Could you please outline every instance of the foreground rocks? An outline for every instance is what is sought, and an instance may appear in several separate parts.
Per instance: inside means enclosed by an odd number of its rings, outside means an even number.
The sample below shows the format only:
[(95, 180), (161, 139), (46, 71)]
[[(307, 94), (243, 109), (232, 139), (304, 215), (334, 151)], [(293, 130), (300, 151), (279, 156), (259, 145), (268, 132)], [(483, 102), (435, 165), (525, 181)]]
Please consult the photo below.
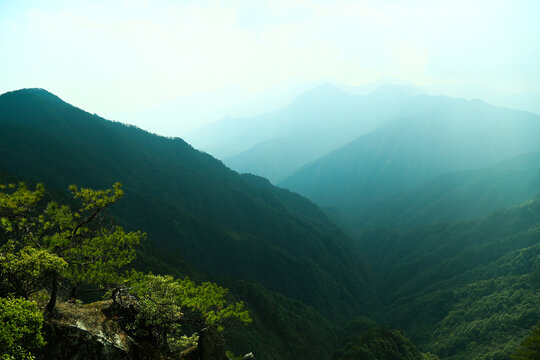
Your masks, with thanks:
[(167, 359), (155, 347), (148, 343), (135, 342), (119, 325), (116, 319), (107, 317), (104, 311), (111, 305), (113, 301), (101, 301), (89, 304), (81, 305), (66, 303), (59, 303), (53, 315), (46, 319), (44, 326), (45, 338), (48, 344), (41, 350), (41, 356), (46, 359), (96, 360), (101, 359), (136, 360), (156, 360)]
[[(47, 319), (44, 325), (45, 338), (47, 343), (39, 355), (42, 359), (88, 360), (167, 360), (172, 358), (161, 352), (150, 342), (132, 339), (120, 326), (121, 320), (120, 316), (111, 311), (112, 301), (102, 301), (83, 305), (63, 303), (58, 304), (54, 314)], [(181, 354), (180, 359), (187, 360), (228, 360), (225, 351), (225, 344), (222, 334), (214, 330), (205, 329), (201, 332), (198, 345), (186, 350)]]

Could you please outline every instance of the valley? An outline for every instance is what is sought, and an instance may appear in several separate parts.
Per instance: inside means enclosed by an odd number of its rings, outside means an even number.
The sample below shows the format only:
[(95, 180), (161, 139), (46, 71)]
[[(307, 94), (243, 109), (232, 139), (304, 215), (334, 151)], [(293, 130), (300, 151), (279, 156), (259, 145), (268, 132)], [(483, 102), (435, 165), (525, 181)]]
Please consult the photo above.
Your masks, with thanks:
[[(305, 119), (320, 117), (304, 135), (290, 131), (288, 143), (278, 134), (273, 138), (260, 138), (249, 156), (253, 164), (274, 163), (281, 167), (273, 181), (296, 169), (276, 186), (263, 177), (265, 170), (252, 168), (256, 174), (240, 174), (179, 138), (165, 138), (84, 112), (43, 89), (25, 89), (0, 95), (1, 183), (45, 183), (49, 198), (69, 201), (66, 190), (70, 184), (103, 189), (120, 180), (127, 195), (110, 213), (125, 229), (146, 231), (148, 239), (138, 248), (135, 269), (190, 277), (198, 281), (213, 281), (230, 289), (232, 298), (244, 301), (254, 323), (225, 334), (227, 345), (234, 353), (255, 352), (260, 359), (378, 359), (383, 355), (396, 359), (508, 359), (540, 317), (540, 162), (540, 115), (497, 108), (482, 102), (414, 95), (397, 87), (383, 88), (366, 95), (348, 95), (336, 88), (324, 87), (313, 90), (286, 109), (262, 117), (275, 119), (275, 128), (283, 132), (286, 120), (291, 128), (306, 129)], [(317, 141), (327, 132), (333, 105), (349, 115), (333, 114), (342, 120), (343, 132), (325, 142)], [(258, 120), (249, 120), (252, 129), (230, 131), (229, 140), (250, 131), (271, 134), (269, 128), (257, 129)], [(281, 158), (293, 153), (302, 156), (285, 165)], [(300, 105), (315, 112), (299, 114)], [(327, 110), (314, 110), (313, 105), (327, 106)], [(315, 150), (307, 148), (302, 141), (315, 145)], [(230, 157), (224, 162), (235, 168)]]

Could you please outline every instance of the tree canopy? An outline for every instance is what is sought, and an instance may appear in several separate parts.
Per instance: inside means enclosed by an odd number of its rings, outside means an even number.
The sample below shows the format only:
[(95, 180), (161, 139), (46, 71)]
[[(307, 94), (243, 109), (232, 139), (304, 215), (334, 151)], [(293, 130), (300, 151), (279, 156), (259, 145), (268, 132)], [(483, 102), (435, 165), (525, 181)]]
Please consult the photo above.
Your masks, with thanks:
[(163, 275), (145, 274), (132, 270), (123, 287), (117, 289), (112, 299), (122, 306), (131, 310), (135, 309), (133, 316), (126, 325), (134, 336), (146, 338), (150, 337), (154, 339), (160, 348), (169, 350), (175, 348), (180, 341), (187, 335), (184, 326), (189, 327), (193, 337), (195, 333), (205, 327), (220, 331), (224, 330), (225, 324), (248, 324), (252, 321), (242, 302), (231, 303), (226, 298), (228, 290), (219, 286), (215, 283), (205, 282), (198, 285), (187, 277), (183, 279), (177, 279), (169, 275)]
[(22, 299), (8, 299), (0, 297), (0, 360), (28, 360), (33, 359), (32, 352), (40, 348), (45, 343), (41, 331), (43, 320), (43, 316), (35, 302)]
[[(35, 302), (27, 300), (37, 291), (49, 292), (49, 301), (45, 309), (50, 313), (54, 310), (60, 287), (65, 298), (73, 301), (82, 294), (92, 291), (123, 290), (133, 301), (135, 312), (131, 322), (125, 324), (133, 335), (151, 338), (158, 347), (168, 352), (187, 339), (195, 339), (198, 335), (193, 332), (189, 338), (181, 324), (198, 324), (222, 331), (225, 322), (235, 320), (243, 324), (252, 322), (242, 302), (232, 303), (226, 300), (227, 290), (215, 284), (206, 282), (198, 285), (189, 279), (176, 279), (168, 275), (145, 274), (132, 270), (128, 272), (126, 267), (136, 256), (135, 248), (146, 235), (139, 231), (127, 232), (106, 215), (106, 209), (123, 197), (123, 191), (119, 182), (109, 189), (99, 190), (70, 186), (69, 190), (79, 205), (74, 208), (51, 201), (44, 205), (45, 187), (40, 183), (31, 191), (24, 183), (0, 186), (0, 344), (3, 350), (1, 359), (32, 358), (32, 351), (44, 344), (41, 329), (43, 317)], [(113, 295), (116, 301), (120, 292), (116, 291)]]
[(512, 356), (513, 360), (540, 360), (540, 321), (536, 326), (532, 328), (530, 334), (526, 337)]

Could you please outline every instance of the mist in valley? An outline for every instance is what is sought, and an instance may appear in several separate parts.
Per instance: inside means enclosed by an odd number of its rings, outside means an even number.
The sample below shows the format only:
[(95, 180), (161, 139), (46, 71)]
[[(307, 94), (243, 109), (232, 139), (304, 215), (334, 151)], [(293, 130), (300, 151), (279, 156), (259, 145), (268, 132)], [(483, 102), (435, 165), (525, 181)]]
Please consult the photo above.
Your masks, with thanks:
[(38, 1), (0, 1), (0, 131), (0, 358), (52, 359), (69, 353), (70, 359), (179, 359), (468, 360), (538, 359), (540, 319), (540, 43), (539, 2), (529, 1), (301, 1)]

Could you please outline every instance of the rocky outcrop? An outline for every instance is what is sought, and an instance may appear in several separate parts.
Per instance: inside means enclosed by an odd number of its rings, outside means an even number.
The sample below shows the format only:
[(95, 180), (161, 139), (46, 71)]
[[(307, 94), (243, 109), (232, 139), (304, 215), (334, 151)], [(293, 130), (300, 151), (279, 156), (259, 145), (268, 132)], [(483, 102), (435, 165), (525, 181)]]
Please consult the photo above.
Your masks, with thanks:
[(137, 342), (122, 330), (116, 319), (107, 317), (104, 310), (111, 306), (112, 301), (102, 301), (90, 304), (80, 305), (65, 303), (60, 303), (52, 316), (46, 319), (44, 326), (45, 338), (48, 344), (41, 350), (41, 357), (45, 359), (90, 360), (165, 360), (165, 356), (149, 343)]
[[(167, 360), (171, 358), (161, 352), (150, 342), (133, 338), (123, 330), (122, 325), (125, 321), (125, 314), (120, 313), (117, 305), (110, 301), (102, 301), (83, 305), (64, 303), (59, 303), (54, 313), (46, 319), (44, 326), (44, 333), (47, 344), (39, 354), (42, 359), (80, 360)], [(198, 345), (181, 352), (180, 360), (229, 360), (225, 353), (225, 343), (222, 333), (212, 328), (201, 330)]]

